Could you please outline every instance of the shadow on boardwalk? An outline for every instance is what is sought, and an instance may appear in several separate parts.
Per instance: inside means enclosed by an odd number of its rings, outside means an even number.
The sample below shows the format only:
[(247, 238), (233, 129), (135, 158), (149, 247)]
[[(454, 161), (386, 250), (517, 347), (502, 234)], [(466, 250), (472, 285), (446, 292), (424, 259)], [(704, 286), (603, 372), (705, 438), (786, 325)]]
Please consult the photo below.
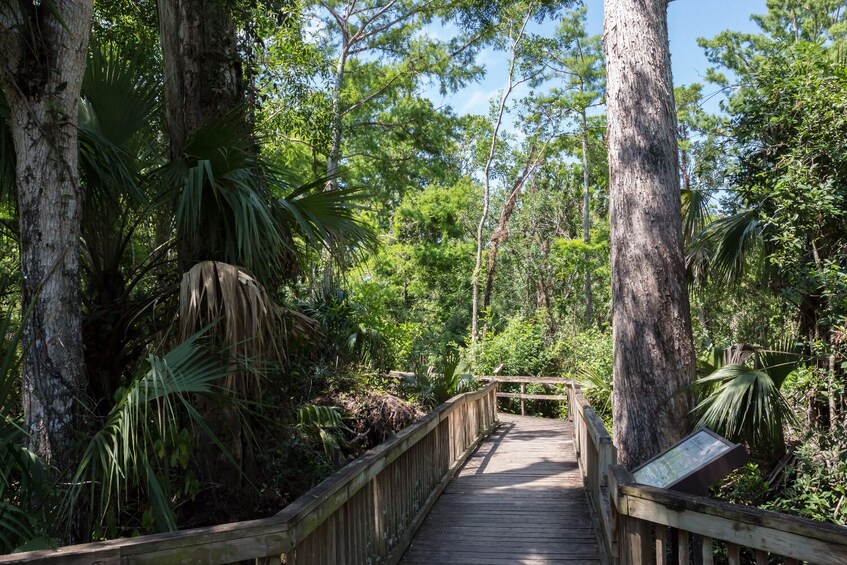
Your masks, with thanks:
[(406, 564), (556, 564), (599, 563), (598, 547), (582, 481), (574, 455), (570, 422), (519, 416), (500, 413), (501, 427), (483, 442), (444, 491), (415, 537), (402, 562)]

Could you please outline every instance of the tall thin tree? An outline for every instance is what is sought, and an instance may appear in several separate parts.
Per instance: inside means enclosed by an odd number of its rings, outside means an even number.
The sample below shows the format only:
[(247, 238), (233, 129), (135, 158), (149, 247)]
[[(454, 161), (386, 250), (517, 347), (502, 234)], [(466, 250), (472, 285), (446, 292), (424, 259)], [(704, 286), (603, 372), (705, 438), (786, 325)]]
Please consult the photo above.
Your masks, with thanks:
[(507, 105), (516, 88), (538, 76), (540, 70), (531, 71), (529, 75), (521, 74), (524, 55), (522, 50), (527, 39), (527, 27), (537, 7), (535, 3), (530, 3), (523, 13), (518, 12), (515, 17), (507, 18), (505, 25), (506, 44), (509, 54), (507, 81), (501, 95), (493, 120), (493, 128), (489, 146), (483, 169), (483, 200), (482, 213), (477, 227), (475, 264), (472, 276), (472, 301), (471, 336), (473, 344), (479, 339), (480, 289), (482, 266), (482, 260), (485, 243), (485, 229), (488, 222), (491, 196), (491, 184), (499, 139), (507, 109)]
[(606, 0), (604, 29), (607, 66), (608, 144), (609, 152), (614, 361), (614, 436), (622, 464), (633, 468), (681, 437), (690, 404), (684, 388), (694, 378), (694, 361), (682, 239), (682, 227), (675, 115), (667, 27), (667, 0)]

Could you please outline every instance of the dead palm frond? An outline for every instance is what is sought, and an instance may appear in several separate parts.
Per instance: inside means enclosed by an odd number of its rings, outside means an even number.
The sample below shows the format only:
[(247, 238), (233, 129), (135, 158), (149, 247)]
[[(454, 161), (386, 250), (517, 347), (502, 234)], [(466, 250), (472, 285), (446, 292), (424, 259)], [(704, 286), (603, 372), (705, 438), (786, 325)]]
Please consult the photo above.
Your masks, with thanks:
[[(232, 360), (247, 359), (281, 364), (285, 361), (288, 341), (292, 334), (303, 335), (313, 327), (314, 322), (306, 316), (280, 307), (269, 294), (265, 287), (244, 268), (216, 261), (204, 261), (196, 265), (183, 275), (180, 290), (180, 334), (183, 339), (202, 328), (211, 325), (210, 336), (212, 342), (226, 350)], [(256, 372), (246, 378), (242, 372), (229, 375), (223, 386), (226, 390), (237, 391), (255, 399), (259, 389), (259, 380)]]

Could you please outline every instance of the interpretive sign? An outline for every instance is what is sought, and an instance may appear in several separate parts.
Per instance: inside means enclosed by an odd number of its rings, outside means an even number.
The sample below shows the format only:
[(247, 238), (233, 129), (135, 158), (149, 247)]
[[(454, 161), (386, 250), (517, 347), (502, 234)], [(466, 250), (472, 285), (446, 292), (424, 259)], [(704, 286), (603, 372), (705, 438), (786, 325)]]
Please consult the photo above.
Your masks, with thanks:
[(700, 495), (705, 495), (710, 485), (746, 462), (749, 458), (743, 446), (732, 443), (708, 429), (704, 428), (696, 431), (633, 471), (634, 480), (641, 484)]

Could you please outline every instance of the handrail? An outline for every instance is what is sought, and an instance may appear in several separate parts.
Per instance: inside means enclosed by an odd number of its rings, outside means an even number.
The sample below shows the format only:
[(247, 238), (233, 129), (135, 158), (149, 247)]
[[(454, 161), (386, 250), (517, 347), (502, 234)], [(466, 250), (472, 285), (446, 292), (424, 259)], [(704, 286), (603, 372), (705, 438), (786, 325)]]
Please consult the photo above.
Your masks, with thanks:
[(531, 394), (527, 394), (526, 389), (526, 383), (543, 384), (550, 384), (567, 385), (571, 383), (568, 379), (551, 377), (515, 376), (485, 375), (474, 377), (478, 380), (491, 382), (514, 383), (520, 383), (520, 393), (497, 392), (497, 398), (520, 399), (521, 415), (526, 415), (526, 400), (544, 400), (565, 401), (569, 398), (565, 395)]
[(273, 517), (182, 531), (64, 547), (57, 550), (39, 551), (0, 556), (0, 563), (34, 563), (81, 562), (106, 564), (131, 563), (197, 563), (212, 564), (251, 560), (280, 563), (284, 557), (287, 565), (329, 563), (397, 563), (429, 510), (454, 474), (476, 446), (496, 425), (496, 383), (491, 383), (476, 391), (462, 394), (449, 400), (418, 421), (341, 469)]
[(696, 562), (713, 563), (715, 541), (726, 543), (729, 563), (739, 563), (743, 547), (749, 548), (757, 563), (767, 563), (771, 554), (782, 556), (785, 563), (809, 562), (824, 564), (847, 564), (847, 528), (812, 520), (634, 483), (632, 476), (625, 468), (615, 465), (610, 470), (610, 491), (618, 535), (620, 564), (666, 563), (673, 557), (680, 563), (688, 563), (690, 554)]
[(731, 565), (740, 563), (743, 548), (747, 547), (756, 563), (768, 563), (769, 554), (782, 556), (785, 564), (805, 561), (824, 564), (847, 564), (847, 528), (788, 515), (648, 486), (637, 484), (625, 468), (616, 464), (616, 450), (603, 423), (583, 396), (575, 382), (568, 387), (569, 416), (574, 421), (574, 445), (578, 462), (588, 489), (589, 498), (598, 519), (607, 560), (621, 565), (713, 563), (715, 542), (726, 543), (728, 561)]
[(575, 381), (569, 381), (568, 392), (568, 416), (574, 422), (573, 441), (578, 464), (587, 487), (589, 502), (599, 523), (601, 539), (601, 549), (605, 555), (606, 560), (611, 560), (616, 551), (613, 516), (609, 501), (607, 473), (609, 466), (617, 463), (617, 451), (603, 422), (584, 397)]

